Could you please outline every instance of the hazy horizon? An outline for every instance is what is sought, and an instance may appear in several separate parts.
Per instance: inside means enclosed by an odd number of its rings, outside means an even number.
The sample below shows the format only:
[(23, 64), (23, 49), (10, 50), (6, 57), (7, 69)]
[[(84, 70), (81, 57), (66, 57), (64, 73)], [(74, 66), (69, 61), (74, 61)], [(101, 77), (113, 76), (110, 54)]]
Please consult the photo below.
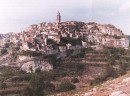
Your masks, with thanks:
[(59, 10), (61, 14), (61, 17), (62, 21), (75, 21), (90, 22), (94, 22), (102, 24), (111, 24), (122, 30), (124, 34), (130, 35), (129, 29), (130, 29), (129, 24), (130, 26), (130, 12), (129, 14), (130, 6), (130, 1), (128, 0), (121, 1), (115, 0), (71, 0), (72, 1), (68, 0), (38, 0), (40, 1), (32, 0), (0, 0), (0, 21), (1, 19), (0, 28), (0, 33), (16, 32), (20, 32), (22, 31), (30, 25), (35, 24), (37, 24), (43, 22), (55, 22), (56, 20), (57, 11)]

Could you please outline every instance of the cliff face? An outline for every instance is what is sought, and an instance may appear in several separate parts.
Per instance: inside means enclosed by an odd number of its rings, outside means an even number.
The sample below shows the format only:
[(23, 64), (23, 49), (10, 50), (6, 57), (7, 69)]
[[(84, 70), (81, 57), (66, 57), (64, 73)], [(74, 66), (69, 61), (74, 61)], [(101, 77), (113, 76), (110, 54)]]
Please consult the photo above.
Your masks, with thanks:
[(41, 71), (49, 71), (53, 69), (53, 66), (48, 62), (44, 61), (40, 62), (39, 61), (35, 61), (31, 60), (33, 61), (29, 61), (25, 63), (21, 66), (21, 70), (23, 70), (27, 72), (27, 73), (31, 72), (35, 72), (36, 70), (36, 69), (40, 68)]
[(19, 56), (19, 60), (18, 65), (20, 68), (20, 70), (22, 70), (28, 73), (31, 72), (35, 72), (36, 69), (40, 69), (42, 71), (49, 71), (53, 69), (53, 65), (51, 64), (46, 60), (41, 60), (37, 58), (33, 58), (26, 56)]

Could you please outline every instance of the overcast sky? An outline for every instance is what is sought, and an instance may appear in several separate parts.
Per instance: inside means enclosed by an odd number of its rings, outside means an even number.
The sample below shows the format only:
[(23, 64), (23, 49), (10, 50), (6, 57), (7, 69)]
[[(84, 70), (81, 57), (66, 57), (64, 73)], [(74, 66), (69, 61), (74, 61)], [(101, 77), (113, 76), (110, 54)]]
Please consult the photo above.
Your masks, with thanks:
[(62, 21), (68, 21), (72, 20), (88, 22), (95, 22), (103, 24), (112, 24), (116, 26), (118, 28), (122, 30), (125, 34), (129, 34), (130, 36), (130, 0), (0, 0), (0, 33), (15, 32), (20, 32), (24, 30), (27, 27), (32, 24), (36, 24), (42, 22), (55, 22), (56, 20), (56, 16), (58, 9), (60, 12), (62, 17)]

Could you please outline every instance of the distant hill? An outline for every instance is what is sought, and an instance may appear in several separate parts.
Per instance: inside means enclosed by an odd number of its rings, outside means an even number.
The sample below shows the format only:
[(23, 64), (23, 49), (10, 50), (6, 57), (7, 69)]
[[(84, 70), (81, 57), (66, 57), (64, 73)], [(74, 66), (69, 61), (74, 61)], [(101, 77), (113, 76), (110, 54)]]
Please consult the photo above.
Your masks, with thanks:
[(9, 34), (0, 34), (0, 39), (7, 38), (9, 38)]

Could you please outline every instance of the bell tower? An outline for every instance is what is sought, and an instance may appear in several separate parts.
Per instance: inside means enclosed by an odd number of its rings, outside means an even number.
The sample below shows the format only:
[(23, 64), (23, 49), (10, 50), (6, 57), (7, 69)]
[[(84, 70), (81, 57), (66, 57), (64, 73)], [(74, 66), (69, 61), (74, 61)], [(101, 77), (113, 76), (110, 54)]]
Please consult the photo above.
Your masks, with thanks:
[(58, 11), (56, 19), (57, 24), (61, 23), (61, 19), (60, 12)]

